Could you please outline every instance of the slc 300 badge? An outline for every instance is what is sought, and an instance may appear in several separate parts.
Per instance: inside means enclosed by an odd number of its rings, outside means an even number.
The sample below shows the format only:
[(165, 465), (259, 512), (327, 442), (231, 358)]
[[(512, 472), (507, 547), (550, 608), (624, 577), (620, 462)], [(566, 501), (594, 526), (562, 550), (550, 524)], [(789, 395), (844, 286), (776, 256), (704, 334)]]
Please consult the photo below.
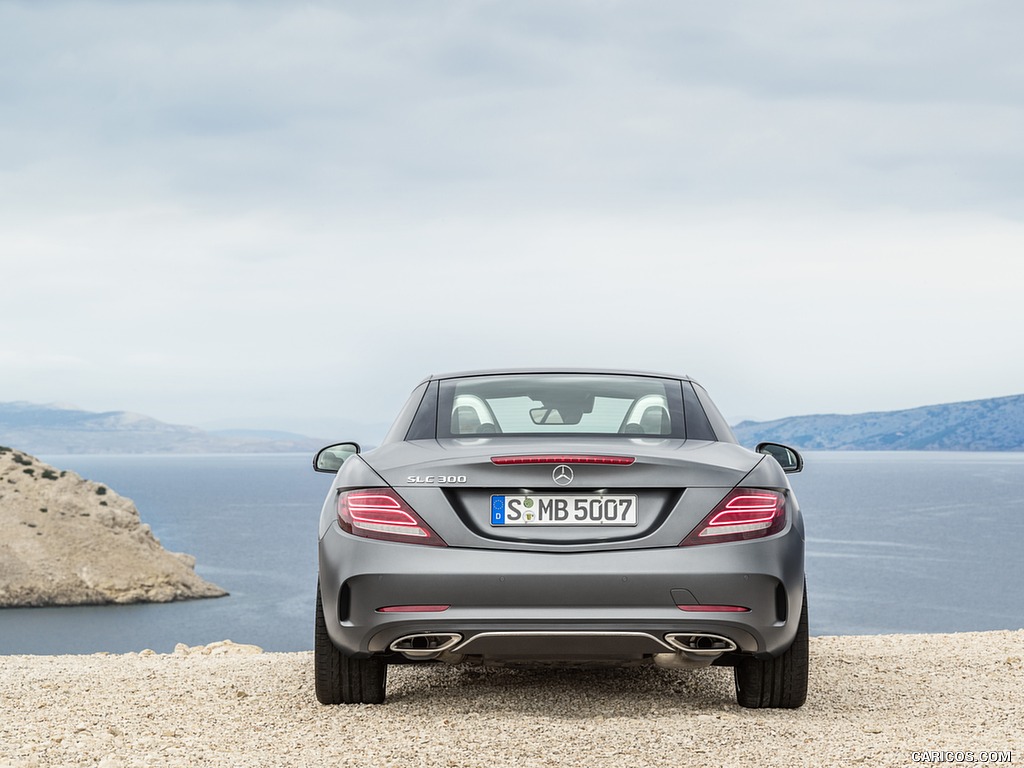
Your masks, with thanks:
[(462, 484), (467, 483), (467, 477), (464, 475), (431, 475), (427, 476), (408, 476), (406, 482), (409, 484)]

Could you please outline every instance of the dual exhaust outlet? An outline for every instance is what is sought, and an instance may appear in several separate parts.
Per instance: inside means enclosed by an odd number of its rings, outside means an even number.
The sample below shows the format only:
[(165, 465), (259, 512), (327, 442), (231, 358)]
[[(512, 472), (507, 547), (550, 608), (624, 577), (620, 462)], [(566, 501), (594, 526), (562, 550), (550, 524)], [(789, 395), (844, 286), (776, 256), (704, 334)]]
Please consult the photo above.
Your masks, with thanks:
[(441, 654), (449, 650), (462, 641), (462, 635), (454, 632), (441, 632), (437, 633), (421, 633), (404, 636), (391, 643), (390, 650), (402, 654), (411, 659), (426, 660), (437, 658)]
[(675, 649), (684, 653), (702, 656), (717, 656), (723, 653), (730, 652), (737, 650), (737, 646), (735, 642), (723, 636), (705, 633), (672, 633), (665, 636), (665, 641)]
[[(720, 655), (737, 650), (737, 644), (727, 637), (709, 633), (668, 633), (661, 639), (645, 632), (561, 632), (513, 631), (496, 633), (483, 633), (488, 637), (500, 636), (507, 639), (548, 637), (555, 641), (559, 639), (585, 642), (589, 638), (600, 637), (613, 638), (633, 637), (646, 644), (652, 643), (663, 648), (665, 652), (654, 654), (655, 662), (662, 666), (702, 666), (708, 664)], [(463, 644), (463, 634), (455, 632), (431, 632), (406, 635), (397, 639), (390, 644), (389, 649), (413, 660), (428, 660), (435, 659), (450, 651), (471, 653), (472, 637)]]

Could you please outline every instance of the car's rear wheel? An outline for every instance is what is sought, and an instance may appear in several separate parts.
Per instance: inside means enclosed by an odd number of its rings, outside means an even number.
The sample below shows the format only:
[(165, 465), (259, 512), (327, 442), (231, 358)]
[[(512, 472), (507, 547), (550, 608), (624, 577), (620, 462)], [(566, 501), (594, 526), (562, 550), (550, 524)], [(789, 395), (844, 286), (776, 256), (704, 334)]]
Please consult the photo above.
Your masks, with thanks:
[(798, 708), (805, 703), (808, 683), (809, 661), (809, 644), (806, 587), (805, 587), (800, 617), (795, 639), (789, 648), (779, 656), (765, 660), (744, 657), (734, 668), (734, 673), (737, 701), (741, 706), (749, 708)]
[(358, 703), (379, 704), (385, 700), (387, 665), (382, 659), (374, 657), (360, 659), (347, 656), (335, 646), (328, 635), (319, 587), (317, 591), (314, 648), (315, 687), (317, 700), (322, 704)]

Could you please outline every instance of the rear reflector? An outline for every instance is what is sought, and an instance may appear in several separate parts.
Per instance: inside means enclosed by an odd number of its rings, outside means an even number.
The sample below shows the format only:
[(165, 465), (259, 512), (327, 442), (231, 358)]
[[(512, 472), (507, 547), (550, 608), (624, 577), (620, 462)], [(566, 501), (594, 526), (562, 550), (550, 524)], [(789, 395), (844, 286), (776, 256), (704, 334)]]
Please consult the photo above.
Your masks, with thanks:
[(520, 455), (518, 456), (500, 456), (491, 458), (492, 463), (496, 465), (556, 464), (580, 464), (628, 466), (635, 462), (635, 457), (598, 455)]
[(427, 613), (442, 612), (448, 610), (451, 605), (397, 605), (382, 607), (375, 610), (379, 613)]
[(727, 605), (712, 605), (690, 604), (688, 605), (677, 605), (677, 608), (685, 612), (749, 612), (749, 608), (741, 606)]

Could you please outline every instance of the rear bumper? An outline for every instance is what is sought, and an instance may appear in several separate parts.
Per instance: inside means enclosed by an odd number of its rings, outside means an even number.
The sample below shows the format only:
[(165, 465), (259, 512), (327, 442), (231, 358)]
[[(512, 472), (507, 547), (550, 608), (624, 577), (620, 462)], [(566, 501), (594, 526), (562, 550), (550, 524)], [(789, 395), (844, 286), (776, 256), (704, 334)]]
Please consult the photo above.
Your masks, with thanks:
[[(684, 632), (708, 633), (731, 639), (740, 651), (761, 656), (776, 655), (788, 648), (795, 636), (803, 593), (804, 546), (801, 533), (791, 525), (784, 533), (766, 539), (695, 547), (567, 553), (482, 550), (417, 546), (352, 537), (333, 525), (327, 530), (319, 545), (320, 586), (328, 632), (335, 645), (354, 657), (387, 651), (395, 640), (416, 633), (451, 632), (461, 634), (466, 651), (495, 659), (535, 658), (632, 659), (671, 649), (657, 649), (667, 634)], [(749, 607), (744, 613), (689, 613), (678, 609), (677, 602), (707, 604)], [(384, 606), (448, 605), (444, 612), (378, 612)], [(484, 642), (485, 636), (507, 633), (531, 633), (531, 641)], [(619, 641), (631, 633), (645, 636), (642, 642)], [(614, 642), (598, 640), (603, 632), (621, 638)]]

